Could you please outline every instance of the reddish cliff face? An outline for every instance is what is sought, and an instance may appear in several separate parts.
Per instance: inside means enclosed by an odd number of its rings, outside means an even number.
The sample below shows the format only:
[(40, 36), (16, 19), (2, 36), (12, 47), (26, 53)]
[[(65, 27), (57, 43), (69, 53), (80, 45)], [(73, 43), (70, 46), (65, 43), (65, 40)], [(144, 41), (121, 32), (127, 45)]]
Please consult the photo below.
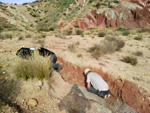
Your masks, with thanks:
[(133, 28), (148, 26), (150, 25), (150, 11), (146, 8), (145, 7), (134, 4), (131, 4), (126, 3), (119, 5), (114, 8), (110, 9), (109, 8), (105, 9), (101, 9), (101, 8), (94, 10), (93, 10), (88, 14), (84, 17), (79, 19), (74, 20), (71, 24), (74, 26), (77, 25), (81, 27), (79, 28), (85, 29), (89, 27), (93, 27), (104, 28), (104, 27), (109, 28), (111, 27), (116, 28), (120, 27)]
[[(88, 67), (92, 69), (91, 70), (96, 72), (100, 74), (105, 81), (109, 84), (111, 92), (111, 94), (122, 99), (122, 100), (132, 107), (137, 111), (143, 113), (150, 113), (150, 94), (147, 92), (142, 91), (141, 93), (136, 84), (131, 82), (127, 80), (123, 80), (122, 78), (117, 78), (112, 75), (110, 75), (107, 73), (102, 73), (104, 72), (100, 69), (98, 68)], [(63, 71), (62, 69), (61, 74), (64, 80), (72, 84), (80, 85), (84, 86), (85, 84), (85, 78), (83, 74), (83, 70), (86, 68), (84, 67), (75, 66), (68, 62), (63, 60), (64, 59), (60, 58), (57, 60), (62, 63)]]

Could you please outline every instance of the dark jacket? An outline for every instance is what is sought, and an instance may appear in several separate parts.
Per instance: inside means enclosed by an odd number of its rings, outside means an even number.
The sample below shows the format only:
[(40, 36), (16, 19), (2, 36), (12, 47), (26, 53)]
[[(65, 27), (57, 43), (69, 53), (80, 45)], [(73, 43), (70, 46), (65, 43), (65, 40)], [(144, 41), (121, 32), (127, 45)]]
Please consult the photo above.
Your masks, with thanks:
[(54, 52), (53, 52), (49, 50), (44, 48), (40, 48), (39, 50), (39, 54), (43, 56), (43, 57), (47, 56), (51, 56), (51, 60), (54, 65), (57, 61), (57, 58)]
[(25, 48), (24, 47), (20, 48), (17, 52), (16, 55), (21, 57), (24, 58), (28, 58), (26, 57), (31, 56), (31, 53), (30, 48)]

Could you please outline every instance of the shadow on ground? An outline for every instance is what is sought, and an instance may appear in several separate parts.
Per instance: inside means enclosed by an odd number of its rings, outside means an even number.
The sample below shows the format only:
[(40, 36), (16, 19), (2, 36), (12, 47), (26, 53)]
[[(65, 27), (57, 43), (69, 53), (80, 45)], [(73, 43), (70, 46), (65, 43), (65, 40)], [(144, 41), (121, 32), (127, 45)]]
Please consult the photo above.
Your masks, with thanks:
[(72, 113), (86, 113), (86, 109), (87, 110), (91, 108), (91, 106), (88, 100), (80, 96), (79, 93), (78, 94), (75, 90), (71, 89), (70, 93), (61, 100), (58, 106), (59, 106), (60, 111), (64, 110), (64, 108), (67, 112)]
[(1, 66), (0, 69), (0, 111), (3, 111), (4, 109), (8, 109), (10, 106), (14, 113), (15, 111), (17, 112), (22, 112), (21, 108), (20, 108), (15, 101), (15, 99), (16, 99), (19, 92), (19, 79), (18, 81), (10, 78), (10, 74), (4, 69)]

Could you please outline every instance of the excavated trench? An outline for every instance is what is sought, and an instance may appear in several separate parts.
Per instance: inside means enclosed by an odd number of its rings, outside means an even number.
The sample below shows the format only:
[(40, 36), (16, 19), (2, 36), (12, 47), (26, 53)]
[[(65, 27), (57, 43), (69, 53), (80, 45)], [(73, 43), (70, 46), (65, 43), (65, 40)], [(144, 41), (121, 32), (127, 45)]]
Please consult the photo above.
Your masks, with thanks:
[[(134, 83), (127, 80), (123, 80), (122, 78), (118, 78), (114, 76), (107, 73), (105, 73), (99, 68), (95, 68), (87, 66), (92, 69), (91, 70), (96, 72), (100, 74), (105, 81), (107, 82), (110, 87), (111, 95), (112, 98), (115, 98), (110, 100), (113, 101), (114, 101), (119, 98), (123, 103), (127, 103), (127, 104), (138, 112), (143, 113), (150, 113), (150, 99), (146, 99), (149, 97), (150, 97), (150, 94), (142, 92), (140, 92), (139, 88), (138, 90), (138, 86)], [(72, 64), (66, 61), (61, 58), (58, 58), (58, 60), (62, 65), (63, 68), (61, 72), (60, 73), (64, 80), (70, 83), (71, 84), (82, 86), (85, 86), (85, 78), (83, 74), (83, 70), (88, 67), (80, 67)], [(111, 103), (113, 103), (112, 101)]]

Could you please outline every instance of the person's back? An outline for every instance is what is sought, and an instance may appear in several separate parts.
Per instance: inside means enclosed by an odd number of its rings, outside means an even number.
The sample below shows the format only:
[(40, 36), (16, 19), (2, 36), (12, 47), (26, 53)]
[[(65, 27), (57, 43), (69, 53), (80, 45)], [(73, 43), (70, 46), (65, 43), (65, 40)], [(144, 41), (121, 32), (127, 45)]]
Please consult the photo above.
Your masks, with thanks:
[(98, 73), (92, 72), (90, 72), (92, 71), (88, 68), (84, 70), (84, 75), (85, 75), (87, 79), (86, 80), (86, 85), (87, 89), (86, 87), (87, 91), (88, 91), (92, 93), (96, 94), (101, 97), (103, 98), (104, 97), (109, 97), (110, 96), (109, 93), (110, 92), (109, 87), (108, 85)]
[(26, 58), (32, 55), (31, 54), (30, 48), (27, 48), (23, 47), (21, 48), (17, 51), (16, 55), (22, 57), (22, 58)]
[(87, 78), (87, 82), (91, 82), (92, 86), (97, 90), (102, 91), (100, 90), (104, 89), (108, 87), (108, 84), (104, 81), (100, 75), (94, 72), (90, 72), (89, 74), (88, 72)]
[(57, 61), (57, 58), (54, 52), (50, 51), (50, 50), (43, 48), (39, 48), (41, 49), (37, 49), (39, 50), (39, 54), (43, 56), (43, 57), (47, 56), (51, 56), (51, 61), (54, 65)]

